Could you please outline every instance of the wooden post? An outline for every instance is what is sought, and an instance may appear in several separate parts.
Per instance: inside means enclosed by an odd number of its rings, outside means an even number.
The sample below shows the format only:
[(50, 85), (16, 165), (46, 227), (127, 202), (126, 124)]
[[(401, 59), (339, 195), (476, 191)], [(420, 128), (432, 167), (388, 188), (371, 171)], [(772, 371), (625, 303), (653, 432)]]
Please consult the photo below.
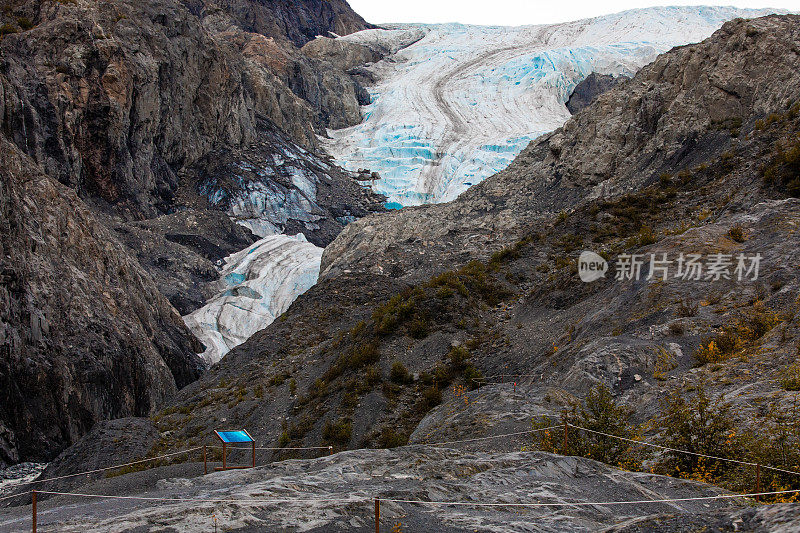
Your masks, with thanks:
[(205, 444), (203, 447), (203, 454), (204, 470), (204, 474), (208, 475), (207, 455), (207, 447)]
[(564, 425), (563, 444), (563, 455), (567, 455), (568, 445), (568, 425), (565, 421)]
[[(756, 464), (756, 492), (757, 494), (761, 492), (761, 468), (760, 464)], [(760, 496), (756, 494), (755, 500), (756, 498), (756, 501), (760, 501)]]
[(380, 516), (380, 500), (376, 498), (375, 501), (375, 531), (376, 533), (380, 533), (380, 528), (379, 524)]
[(225, 470), (227, 468), (226, 463), (226, 444), (223, 440), (223, 470)]
[(252, 467), (255, 468), (256, 464), (256, 450), (255, 441), (253, 441), (252, 444)]
[(33, 489), (32, 494), (32, 533), (37, 533), (37, 491)]

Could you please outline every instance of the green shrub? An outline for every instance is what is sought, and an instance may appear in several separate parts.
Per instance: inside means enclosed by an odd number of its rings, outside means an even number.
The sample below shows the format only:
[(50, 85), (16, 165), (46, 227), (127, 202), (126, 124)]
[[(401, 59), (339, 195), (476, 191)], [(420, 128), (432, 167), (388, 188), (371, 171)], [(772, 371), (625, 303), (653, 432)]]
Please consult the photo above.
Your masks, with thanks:
[(728, 236), (735, 242), (739, 243), (743, 243), (746, 239), (746, 235), (744, 229), (741, 225), (736, 225), (731, 227), (728, 232)]
[(757, 300), (750, 309), (732, 325), (724, 326), (720, 333), (701, 345), (695, 353), (695, 357), (699, 364), (715, 363), (726, 360), (750, 344), (760, 339), (782, 321), (778, 314), (764, 306), (763, 302)]
[(33, 28), (34, 26), (33, 22), (27, 17), (23, 16), (21, 16), (17, 18), (17, 22), (20, 27), (23, 31), (27, 31)]
[(463, 370), (471, 356), (470, 352), (465, 348), (461, 346), (453, 346), (448, 353), (448, 357), (451, 366), (454, 370), (459, 371)]
[(800, 391), (800, 366), (795, 364), (789, 367), (788, 367), (782, 372), (782, 376), (780, 382), (782, 388), (787, 391)]
[(520, 246), (514, 246), (504, 248), (491, 255), (489, 262), (489, 268), (496, 269), (501, 264), (510, 260), (517, 259), (520, 255)]
[(321, 379), (317, 379), (314, 383), (309, 389), (309, 397), (314, 398), (322, 397), (327, 395), (328, 391), (327, 383)]
[[(534, 433), (533, 447), (551, 452), (590, 458), (630, 470), (638, 469), (641, 465), (642, 449), (635, 444), (580, 430), (570, 429), (573, 438), (567, 438), (567, 450), (563, 448), (562, 432), (540, 432)], [(590, 390), (582, 402), (573, 403), (571, 407), (562, 413), (561, 421), (591, 430), (632, 439), (638, 439), (638, 434), (627, 422), (631, 410), (617, 404), (609, 389), (603, 385), (597, 385)], [(534, 423), (534, 429), (553, 425), (552, 420), (546, 419)]]
[(379, 346), (377, 341), (371, 341), (353, 346), (349, 352), (348, 361), (349, 369), (357, 370), (363, 367), (377, 362), (380, 358)]
[(393, 383), (402, 384), (407, 384), (413, 381), (412, 377), (401, 361), (395, 361), (392, 365), (390, 372), (390, 379)]
[(483, 379), (483, 375), (472, 363), (468, 363), (464, 370), (464, 379), (468, 387), (472, 390), (479, 388)]
[(348, 444), (351, 438), (352, 432), (352, 423), (347, 419), (341, 419), (333, 424), (329, 421), (325, 421), (323, 428), (323, 439), (328, 443), (344, 445)]
[(290, 376), (289, 372), (285, 371), (274, 375), (270, 378), (269, 383), (270, 386), (279, 386), (283, 384)]
[(378, 447), (380, 448), (387, 449), (394, 448), (406, 445), (409, 438), (397, 432), (394, 428), (388, 427), (384, 427), (378, 439)]
[[(662, 431), (658, 444), (667, 447), (694, 453), (725, 458), (735, 458), (736, 454), (733, 438), (736, 434), (730, 405), (723, 401), (722, 397), (709, 398), (702, 383), (695, 390), (694, 395), (687, 397), (685, 393), (677, 392), (668, 397), (664, 403), (658, 424)], [(731, 465), (726, 462), (705, 459), (695, 455), (670, 451), (666, 451), (664, 457), (659, 463), (659, 470), (670, 475), (701, 480), (717, 478)]]
[(373, 387), (382, 381), (383, 379), (382, 375), (379, 369), (373, 365), (369, 365), (364, 373), (364, 381), (371, 387)]
[(655, 243), (657, 239), (655, 234), (650, 226), (642, 226), (639, 231), (637, 238), (637, 244), (640, 246), (644, 246)]
[(408, 327), (409, 334), (412, 338), (417, 339), (421, 339), (426, 337), (429, 333), (429, 329), (428, 322), (427, 318), (423, 315), (417, 315), (410, 323)]
[(421, 403), (424, 408), (429, 409), (434, 407), (438, 405), (442, 402), (442, 396), (441, 392), (438, 387), (434, 385), (425, 389), (422, 394)]
[(343, 394), (341, 402), (341, 406), (346, 409), (350, 409), (355, 408), (358, 404), (358, 397), (353, 391), (347, 391)]
[(800, 136), (792, 134), (779, 141), (773, 146), (771, 161), (766, 166), (763, 172), (765, 182), (784, 188), (789, 195), (793, 197), (800, 197)]

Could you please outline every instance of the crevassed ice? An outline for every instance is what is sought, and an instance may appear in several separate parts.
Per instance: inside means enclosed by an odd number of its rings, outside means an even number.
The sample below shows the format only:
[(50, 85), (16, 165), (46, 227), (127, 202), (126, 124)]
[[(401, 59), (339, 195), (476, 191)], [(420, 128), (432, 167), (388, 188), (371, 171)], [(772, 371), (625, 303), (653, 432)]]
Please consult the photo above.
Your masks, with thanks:
[(200, 309), (183, 318), (185, 323), (207, 348), (201, 356), (210, 364), (217, 362), (232, 349), (245, 341), (252, 335), (270, 324), (291, 305), (294, 300), (314, 285), (318, 278), (323, 249), (306, 241), (303, 234), (293, 237), (282, 235), (272, 235), (227, 258), (220, 279), (220, 291)]
[(417, 41), (388, 58), (369, 67), (379, 81), (370, 90), (373, 102), (363, 108), (365, 119), (360, 125), (330, 133), (322, 144), (347, 169), (367, 168), (382, 174), (372, 187), (388, 197), (390, 207), (449, 201), (473, 185), (506, 167), (531, 140), (560, 126), (571, 116), (564, 105), (576, 84), (593, 72), (630, 75), (672, 46), (701, 41), (732, 18), (762, 16), (774, 11), (715, 7), (661, 7), (630, 11), (586, 20), (546, 26), (492, 27), (456, 25), (397, 25), (387, 30), (366, 30), (340, 39), (392, 49)]

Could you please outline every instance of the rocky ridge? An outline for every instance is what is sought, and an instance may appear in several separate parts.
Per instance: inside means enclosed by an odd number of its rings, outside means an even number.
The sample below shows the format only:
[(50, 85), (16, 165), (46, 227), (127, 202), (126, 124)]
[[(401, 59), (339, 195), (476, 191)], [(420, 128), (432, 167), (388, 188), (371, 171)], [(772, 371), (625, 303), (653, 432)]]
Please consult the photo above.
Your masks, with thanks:
[[(193, 502), (167, 503), (99, 500), (92, 508), (93, 518), (87, 521), (76, 501), (59, 497), (42, 502), (48, 513), (41, 516), (40, 527), (56, 527), (61, 531), (129, 531), (133, 529), (150, 530), (157, 527), (173, 531), (204, 528), (213, 523), (210, 515), (216, 514), (219, 526), (228, 531), (243, 532), (266, 528), (277, 531), (374, 531), (373, 500), (377, 497), (387, 499), (489, 503), (564, 503), (554, 508), (444, 506), (382, 501), (381, 506), (381, 530), (399, 526), (410, 531), (440, 531), (450, 533), (469, 531), (599, 531), (615, 526), (624, 531), (649, 519), (655, 521), (674, 518), (699, 523), (711, 516), (723, 523), (722, 513), (733, 514), (743, 500), (733, 499), (609, 506), (572, 506), (568, 503), (706, 497), (724, 494), (721, 490), (698, 483), (650, 474), (623, 472), (588, 459), (558, 456), (539, 452), (489, 453), (417, 446), (393, 450), (356, 450), (308, 461), (287, 461), (244, 471), (217, 472), (202, 477), (202, 463), (168, 467), (95, 482), (80, 489), (86, 492), (125, 495), (144, 495), (151, 498), (283, 499), (279, 504), (259, 503), (246, 505)], [(25, 507), (0, 513), (0, 531), (11, 531), (30, 516)], [(786, 521), (775, 511), (764, 513), (753, 511), (747, 521), (790, 525), (798, 522), (790, 515)]]
[(162, 296), (154, 282), (111, 232), (79, 201), (74, 192), (50, 179), (26, 156), (0, 136), (0, 164), (2, 168), (0, 252), (2, 279), (0, 286), (0, 338), (3, 351), (0, 366), (3, 400), (0, 406), (0, 465), (31, 459), (49, 459), (92, 427), (99, 419), (149, 415), (181, 387), (196, 379), (205, 367), (196, 354), (198, 346), (173, 307)]

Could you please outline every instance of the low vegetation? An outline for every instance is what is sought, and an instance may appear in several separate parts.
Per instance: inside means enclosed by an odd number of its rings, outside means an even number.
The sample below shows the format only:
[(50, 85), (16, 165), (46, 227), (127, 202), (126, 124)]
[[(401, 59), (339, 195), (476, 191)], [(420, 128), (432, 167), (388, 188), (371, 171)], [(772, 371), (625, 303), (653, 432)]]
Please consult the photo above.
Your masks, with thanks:
[[(712, 397), (702, 383), (692, 390), (676, 391), (665, 399), (659, 416), (646, 426), (636, 428), (627, 423), (629, 410), (617, 403), (609, 391), (601, 386), (592, 389), (583, 400), (562, 413), (560, 422), (629, 439), (628, 441), (570, 428), (565, 449), (562, 428), (535, 433), (531, 448), (595, 459), (617, 467), (640, 471), (645, 463), (649, 470), (656, 473), (713, 484), (737, 492), (749, 493), (759, 488), (763, 492), (800, 489), (800, 475), (772, 470), (767, 466), (800, 473), (800, 420), (797, 397), (791, 406), (771, 405), (766, 416), (758, 421), (758, 431), (750, 431), (737, 425), (731, 405), (721, 396)], [(645, 428), (656, 436), (650, 439), (662, 449), (637, 444)], [(533, 429), (541, 429), (559, 422), (551, 419), (533, 421)], [(795, 501), (798, 495), (790, 494), (764, 498), (771, 501)], [(754, 466), (731, 461), (728, 459), (762, 465), (758, 487)]]
[[(576, 430), (569, 428), (566, 440), (561, 430), (537, 431), (534, 435), (533, 448), (566, 455), (587, 457), (629, 470), (638, 469), (641, 465), (641, 450), (637, 445), (598, 434), (603, 433), (620, 436), (631, 439), (637, 438), (638, 434), (627, 422), (631, 410), (617, 404), (608, 388), (600, 385), (590, 390), (586, 397), (562, 412), (561, 422), (578, 426), (600, 433), (581, 432), (577, 435)], [(553, 425), (553, 420), (545, 419), (534, 423), (533, 430), (539, 430)]]
[(725, 361), (760, 339), (782, 321), (779, 315), (765, 306), (762, 301), (756, 301), (749, 310), (747, 310), (736, 320), (734, 324), (723, 326), (720, 332), (702, 344), (695, 353), (695, 358), (700, 365)]

